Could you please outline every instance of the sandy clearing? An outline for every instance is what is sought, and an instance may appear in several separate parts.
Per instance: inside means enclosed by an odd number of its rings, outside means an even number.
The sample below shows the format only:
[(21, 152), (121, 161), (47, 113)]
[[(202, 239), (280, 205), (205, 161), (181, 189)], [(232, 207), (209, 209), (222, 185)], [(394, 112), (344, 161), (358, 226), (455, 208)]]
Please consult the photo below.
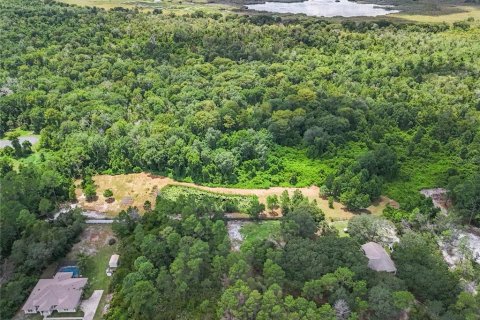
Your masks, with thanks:
[[(256, 195), (261, 203), (266, 203), (266, 200), (269, 195), (275, 195), (280, 196), (284, 190), (287, 190), (291, 196), (295, 190), (300, 190), (304, 196), (308, 197), (311, 201), (316, 200), (318, 205), (323, 211), (329, 221), (346, 220), (351, 218), (354, 214), (346, 209), (341, 203), (335, 201), (333, 210), (328, 207), (328, 200), (320, 197), (319, 192), (319, 187), (313, 186), (300, 188), (292, 187), (274, 187), (267, 189), (247, 189), (203, 186), (192, 183), (180, 182), (167, 177), (158, 176), (147, 173), (133, 173), (135, 174), (117, 175), (99, 175), (92, 177), (97, 187), (97, 193), (98, 197), (95, 201), (87, 202), (80, 187), (76, 188), (76, 195), (80, 206), (87, 210), (99, 211), (110, 216), (115, 216), (122, 210), (127, 209), (130, 205), (135, 206), (143, 213), (143, 203), (148, 200), (153, 204), (158, 191), (169, 185), (174, 185), (198, 188), (198, 189), (211, 192), (232, 195)], [(367, 211), (373, 214), (380, 214), (388, 203), (392, 205), (397, 205), (394, 201), (385, 197), (381, 197), (381, 199), (367, 208)], [(112, 189), (114, 201), (108, 204), (106, 199), (102, 194), (105, 189)], [(75, 184), (80, 186), (80, 179)]]
[(83, 231), (80, 237), (80, 241), (74, 244), (71, 250), (66, 257), (69, 260), (75, 261), (79, 253), (90, 255), (97, 253), (99, 249), (103, 247), (108, 245), (108, 241), (112, 238), (116, 238), (115, 237), (110, 225), (88, 225)]

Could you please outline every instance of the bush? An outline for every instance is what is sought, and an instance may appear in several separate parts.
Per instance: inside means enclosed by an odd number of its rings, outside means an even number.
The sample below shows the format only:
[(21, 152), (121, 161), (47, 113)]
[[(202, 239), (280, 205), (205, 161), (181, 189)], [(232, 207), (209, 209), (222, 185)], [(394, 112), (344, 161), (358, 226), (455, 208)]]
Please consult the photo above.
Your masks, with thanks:
[(84, 192), (85, 196), (87, 200), (87, 201), (91, 201), (95, 199), (96, 195), (96, 189), (94, 185), (93, 184), (89, 184), (85, 187)]
[(113, 195), (113, 193), (111, 189), (107, 189), (103, 192), (103, 196), (106, 198), (112, 197)]

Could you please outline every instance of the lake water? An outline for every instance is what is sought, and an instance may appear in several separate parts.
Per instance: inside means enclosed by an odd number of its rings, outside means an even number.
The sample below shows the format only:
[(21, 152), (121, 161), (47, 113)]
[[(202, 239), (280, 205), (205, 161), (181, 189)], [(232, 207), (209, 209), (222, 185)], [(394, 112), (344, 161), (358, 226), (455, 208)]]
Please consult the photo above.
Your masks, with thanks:
[(389, 10), (387, 6), (383, 6), (372, 4), (358, 3), (345, 0), (340, 0), (340, 2), (335, 2), (335, 0), (309, 0), (304, 2), (286, 3), (272, 2), (268, 2), (261, 4), (247, 5), (246, 8), (257, 11), (265, 11), (279, 13), (304, 14), (309, 16), (328, 17), (333, 17), (338, 16), (345, 17), (368, 16), (380, 16), (400, 12), (397, 10)]

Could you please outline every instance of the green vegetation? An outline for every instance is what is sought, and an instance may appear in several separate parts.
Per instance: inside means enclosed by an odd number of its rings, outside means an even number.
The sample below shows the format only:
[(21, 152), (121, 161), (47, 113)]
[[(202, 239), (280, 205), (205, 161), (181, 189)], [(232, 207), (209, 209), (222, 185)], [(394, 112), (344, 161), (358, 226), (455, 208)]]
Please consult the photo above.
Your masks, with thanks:
[(204, 203), (207, 202), (211, 203), (212, 208), (212, 212), (220, 211), (230, 213), (234, 212), (249, 213), (253, 203), (258, 203), (258, 198), (254, 196), (240, 196), (216, 193), (206, 191), (191, 187), (169, 185), (161, 190), (162, 199), (173, 201), (176, 201), (179, 197), (195, 199), (195, 201)]
[(344, 231), (348, 226), (348, 221), (342, 220), (344, 221), (336, 221), (331, 223), (332, 226), (338, 231), (339, 237), (347, 237), (348, 235), (349, 234)]
[[(1, 288), (0, 317), (9, 319), (18, 309), (43, 268), (67, 252), (83, 228), (82, 217), (75, 211), (50, 220), (59, 203), (75, 199), (75, 180), (82, 179), (81, 186), (88, 202), (98, 198), (92, 175), (149, 172), (180, 180), (215, 186), (267, 187), (320, 185), (322, 196), (332, 197), (350, 209), (361, 212), (384, 193), (399, 201), (400, 209), (389, 207), (382, 218), (356, 218), (349, 223), (350, 237), (338, 237), (336, 229), (325, 222), (323, 212), (299, 193), (267, 199), (268, 209), (282, 213), (281, 223), (258, 226), (241, 252), (231, 253), (223, 219), (226, 212), (244, 212), (256, 218), (264, 208), (255, 197), (214, 194), (196, 189), (173, 186), (162, 191), (155, 204), (142, 202), (147, 212), (142, 218), (135, 207), (121, 212), (112, 227), (122, 240), (120, 249), (124, 263), (113, 279), (114, 298), (108, 319), (209, 318), (311, 319), (318, 315), (323, 319), (393, 319), (407, 312), (412, 319), (439, 318), (459, 320), (475, 313), (478, 297), (461, 290), (460, 281), (472, 281), (472, 273), (450, 272), (437, 249), (436, 239), (456, 221), (480, 227), (479, 205), (480, 137), (480, 27), (474, 19), (447, 24), (396, 24), (389, 20), (362, 21), (222, 14), (217, 11), (185, 10), (180, 16), (171, 11), (116, 8), (108, 11), (94, 7), (77, 7), (49, 0), (0, 0), (0, 136), (8, 135), (13, 145), (0, 150), (0, 260), (15, 270)], [(379, 230), (397, 230), (401, 243), (394, 245), (393, 257), (398, 266), (398, 276), (373, 273), (368, 269), (359, 245), (371, 239), (389, 245)], [(425, 187), (448, 187), (454, 205), (449, 217), (443, 217), (418, 191)], [(99, 262), (89, 269), (98, 286), (106, 285)], [(36, 147), (15, 137), (29, 131), (41, 137)], [(115, 8), (119, 1), (87, 0)], [(267, 232), (278, 232), (278, 242), (265, 239)]]
[(98, 250), (93, 256), (80, 256), (82, 277), (85, 277), (89, 279), (87, 288), (84, 293), (84, 296), (88, 298), (92, 294), (94, 290), (103, 290), (108, 291), (109, 286), (111, 278), (106, 275), (106, 270), (108, 266), (109, 260), (112, 254), (116, 253), (117, 247), (116, 245), (105, 245)]
[(256, 223), (250, 223), (243, 226), (240, 231), (243, 237), (243, 241), (242, 246), (249, 248), (258, 242), (262, 242), (269, 239), (277, 239), (280, 235), (280, 221), (264, 221)]
[[(2, 80), (9, 94), (2, 96), (1, 132), (21, 128), (40, 133), (42, 152), (55, 161), (59, 171), (69, 177), (89, 176), (95, 172), (124, 173), (145, 170), (183, 180), (206, 184), (251, 187), (323, 184), (332, 176), (336, 187), (331, 194), (352, 209), (363, 209), (385, 190), (402, 204), (423, 186), (447, 186), (448, 179), (440, 176), (454, 163), (460, 178), (478, 169), (478, 98), (474, 91), (478, 84), (478, 28), (474, 25), (394, 25), (390, 23), (359, 23), (348, 21), (338, 24), (311, 19), (291, 20), (286, 25), (280, 20), (196, 13), (180, 17), (149, 12), (145, 13), (123, 9), (105, 11), (93, 8), (66, 7), (60, 4), (16, 1), (2, 4), (2, 13), (8, 27), (1, 40), (7, 44), (2, 52)], [(37, 46), (27, 54), (17, 45), (15, 25), (24, 16), (17, 8), (34, 8), (37, 15), (46, 10), (61, 18), (62, 23), (54, 28), (48, 22), (36, 36)], [(400, 169), (399, 175), (383, 174), (384, 168), (367, 168), (360, 163), (376, 152), (380, 153), (388, 149)], [(70, 59), (64, 59), (58, 48), (72, 43), (71, 39), (88, 45), (69, 48)], [(225, 36), (248, 25), (249, 34), (238, 33), (235, 41)], [(87, 185), (85, 190), (89, 199), (95, 198), (94, 186)], [(4, 162), (22, 152), (11, 154), (3, 150)], [(92, 63), (79, 59), (86, 53), (93, 57)], [(132, 52), (122, 49), (125, 44), (139, 49)], [(70, 28), (78, 21), (83, 21), (82, 28)], [(59, 31), (63, 36), (52, 38), (47, 35)], [(41, 78), (31, 87), (30, 78)], [(293, 60), (288, 52), (296, 52)], [(37, 24), (34, 16), (29, 21)]]
[(460, 173), (460, 176), (471, 176), (475, 171), (476, 166), (473, 164), (465, 167), (457, 166), (458, 163), (463, 161), (457, 156), (446, 157), (443, 155), (432, 155), (432, 157), (429, 161), (420, 161), (417, 159), (407, 159), (402, 164), (398, 179), (386, 183), (385, 193), (390, 197), (404, 203), (413, 197), (417, 197), (417, 193), (422, 189), (440, 186), (447, 186), (451, 175), (456, 176)]
[[(397, 230), (393, 224), (383, 218), (365, 215), (351, 220), (349, 226), (353, 237), (339, 237), (334, 229), (328, 227), (315, 205), (298, 193), (291, 197), (281, 195), (282, 220), (246, 224), (240, 231), (246, 237), (240, 252), (230, 252), (226, 227), (220, 216), (213, 216), (208, 208), (191, 204), (192, 200), (179, 197), (169, 204), (160, 194), (155, 208), (136, 221), (123, 217), (117, 223), (117, 234), (121, 236), (120, 253), (124, 261), (114, 277), (115, 296), (106, 319), (156, 319), (182, 316), (186, 318), (289, 319), (396, 319), (405, 313), (414, 319), (429, 319), (428, 314), (434, 314), (446, 319), (463, 319), (478, 312), (479, 295), (462, 292), (457, 274), (449, 271), (431, 236), (416, 229)], [(402, 233), (399, 243), (394, 245), (394, 260), (398, 267), (398, 275), (373, 271), (367, 268), (368, 263), (359, 246), (368, 240), (391, 245), (397, 231)], [(171, 219), (171, 214), (181, 212), (181, 219)]]
[(106, 198), (112, 197), (113, 195), (113, 193), (111, 189), (107, 189), (103, 192), (103, 196)]
[(80, 310), (79, 311), (73, 312), (60, 312), (54, 311), (49, 317), (55, 318), (76, 317), (82, 317), (84, 316), (84, 312)]

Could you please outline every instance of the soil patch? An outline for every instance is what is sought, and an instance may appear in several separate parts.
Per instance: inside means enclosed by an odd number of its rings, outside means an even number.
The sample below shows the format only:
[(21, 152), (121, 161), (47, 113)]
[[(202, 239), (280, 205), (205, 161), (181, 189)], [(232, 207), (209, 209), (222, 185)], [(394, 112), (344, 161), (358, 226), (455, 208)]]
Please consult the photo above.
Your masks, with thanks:
[(75, 260), (77, 255), (81, 253), (88, 255), (94, 255), (101, 248), (109, 245), (108, 243), (111, 238), (115, 238), (112, 230), (110, 225), (88, 225), (85, 229), (81, 235), (80, 241), (73, 246), (71, 251), (66, 258), (71, 260)]

